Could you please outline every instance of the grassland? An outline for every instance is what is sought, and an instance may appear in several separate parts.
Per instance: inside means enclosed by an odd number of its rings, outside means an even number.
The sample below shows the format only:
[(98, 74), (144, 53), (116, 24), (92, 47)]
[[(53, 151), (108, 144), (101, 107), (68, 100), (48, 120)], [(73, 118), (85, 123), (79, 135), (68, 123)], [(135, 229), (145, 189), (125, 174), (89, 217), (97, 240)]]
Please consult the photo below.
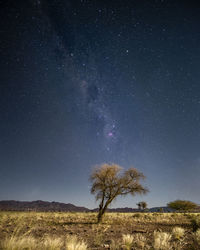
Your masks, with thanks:
[(90, 249), (167, 249), (200, 249), (200, 230), (198, 230), (200, 223), (200, 214), (180, 213), (107, 213), (104, 218), (102, 224), (96, 224), (96, 213), (60, 213), (56, 212), (52, 213), (48, 212), (44, 213), (36, 212), (0, 212), (0, 249), (20, 250), (23, 249), (69, 249), (79, 250)]

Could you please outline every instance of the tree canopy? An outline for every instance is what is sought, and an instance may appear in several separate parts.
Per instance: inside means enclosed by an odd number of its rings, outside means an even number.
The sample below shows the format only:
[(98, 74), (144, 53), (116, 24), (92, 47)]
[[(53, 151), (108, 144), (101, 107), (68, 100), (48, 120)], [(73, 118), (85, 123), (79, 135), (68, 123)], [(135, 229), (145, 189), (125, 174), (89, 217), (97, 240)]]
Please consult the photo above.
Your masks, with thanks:
[(185, 200), (176, 200), (174, 201), (173, 201), (167, 204), (168, 206), (169, 207), (173, 209), (181, 211), (181, 210), (184, 211), (188, 211), (196, 208), (197, 206), (198, 205), (193, 202)]
[(144, 210), (147, 208), (147, 203), (144, 201), (140, 201), (142, 202), (137, 203), (138, 208), (141, 210), (141, 209)]

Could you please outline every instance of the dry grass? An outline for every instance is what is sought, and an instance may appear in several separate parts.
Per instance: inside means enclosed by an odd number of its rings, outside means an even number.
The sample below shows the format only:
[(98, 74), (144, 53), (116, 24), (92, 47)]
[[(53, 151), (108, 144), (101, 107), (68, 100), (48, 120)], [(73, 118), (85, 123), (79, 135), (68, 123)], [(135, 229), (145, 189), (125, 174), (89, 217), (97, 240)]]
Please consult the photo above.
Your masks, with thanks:
[(66, 242), (66, 250), (86, 250), (87, 248), (87, 244), (83, 241), (79, 241), (76, 236), (73, 236), (69, 237), (68, 235)]
[(62, 248), (63, 247), (63, 243), (62, 239), (58, 237), (59, 238), (53, 238), (49, 236), (48, 237), (47, 236), (41, 244), (40, 244), (42, 248), (42, 249), (47, 250), (58, 250)]
[(122, 237), (123, 247), (128, 250), (131, 250), (133, 245), (134, 238), (133, 235), (127, 234), (123, 234)]
[(1, 241), (0, 249), (11, 250), (40, 250), (38, 249), (47, 250), (85, 250), (87, 249), (87, 245), (82, 239), (81, 241), (75, 236), (67, 236), (65, 240), (61, 238), (57, 237), (58, 238), (53, 238), (49, 236), (45, 237), (44, 239), (40, 241), (31, 236), (21, 236), (15, 237), (17, 236), (11, 236)]
[(171, 245), (170, 242), (171, 238), (171, 234), (166, 232), (164, 232), (154, 231), (154, 241), (153, 246), (155, 250), (167, 250), (171, 249)]
[(191, 219), (199, 220), (200, 214), (166, 213), (106, 213), (102, 224), (96, 224), (96, 213), (50, 213), (28, 212), (0, 212), (0, 249), (10, 249), (14, 250), (23, 249), (66, 249), (70, 250), (99, 249), (134, 249), (138, 250), (145, 249), (196, 249), (200, 248), (200, 229), (193, 233), (193, 227), (191, 223)]
[(175, 239), (180, 240), (183, 238), (185, 232), (184, 228), (178, 227), (174, 227), (172, 231), (172, 234)]
[(20, 250), (25, 249), (30, 250), (37, 249), (38, 245), (36, 241), (33, 237), (29, 236), (28, 237), (20, 236), (19, 237), (13, 236), (9, 237), (11, 238), (6, 238), (6, 239), (2, 241), (1, 246), (2, 249), (11, 250)]
[(193, 234), (193, 243), (194, 249), (200, 249), (200, 229), (199, 229), (194, 233)]

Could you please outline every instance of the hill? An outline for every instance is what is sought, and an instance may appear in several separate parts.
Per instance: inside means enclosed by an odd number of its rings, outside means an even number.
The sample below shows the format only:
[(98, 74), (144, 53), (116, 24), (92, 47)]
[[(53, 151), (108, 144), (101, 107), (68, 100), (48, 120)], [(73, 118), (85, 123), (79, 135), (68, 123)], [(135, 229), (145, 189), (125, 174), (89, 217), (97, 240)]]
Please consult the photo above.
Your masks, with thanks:
[(7, 200), (3, 200), (5, 201), (0, 201), (0, 211), (39, 211), (43, 212), (48, 211), (69, 212), (84, 212), (91, 211), (87, 208), (83, 207), (79, 207), (69, 203), (67, 204), (58, 202), (54, 202), (42, 201), (40, 200), (28, 202), (29, 201), (23, 201)]

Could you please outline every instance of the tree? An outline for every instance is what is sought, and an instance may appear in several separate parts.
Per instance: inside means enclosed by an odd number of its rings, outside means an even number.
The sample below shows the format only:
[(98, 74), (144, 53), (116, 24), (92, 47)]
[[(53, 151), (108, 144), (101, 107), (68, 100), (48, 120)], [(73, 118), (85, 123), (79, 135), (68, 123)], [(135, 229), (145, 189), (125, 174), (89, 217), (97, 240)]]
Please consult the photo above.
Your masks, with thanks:
[(135, 205), (137, 205), (139, 210), (141, 210), (141, 202), (140, 202)]
[(96, 167), (93, 171), (90, 177), (90, 181), (92, 182), (91, 193), (96, 195), (96, 200), (100, 200), (98, 216), (98, 223), (102, 221), (102, 218), (106, 210), (113, 200), (119, 195), (124, 196), (128, 194), (134, 195), (138, 193), (139, 194), (145, 194), (148, 190), (139, 183), (140, 180), (145, 178), (145, 176), (135, 168), (131, 168), (121, 173), (122, 169), (119, 165), (113, 164), (103, 164)]
[(183, 211), (188, 211), (196, 208), (197, 206), (198, 205), (190, 201), (184, 200), (175, 200), (175, 201), (168, 203), (167, 206), (173, 209), (180, 211), (182, 210)]
[(139, 209), (142, 210), (140, 209), (145, 210), (147, 207), (147, 203), (144, 201), (140, 201), (142, 202), (137, 203), (138, 209)]

